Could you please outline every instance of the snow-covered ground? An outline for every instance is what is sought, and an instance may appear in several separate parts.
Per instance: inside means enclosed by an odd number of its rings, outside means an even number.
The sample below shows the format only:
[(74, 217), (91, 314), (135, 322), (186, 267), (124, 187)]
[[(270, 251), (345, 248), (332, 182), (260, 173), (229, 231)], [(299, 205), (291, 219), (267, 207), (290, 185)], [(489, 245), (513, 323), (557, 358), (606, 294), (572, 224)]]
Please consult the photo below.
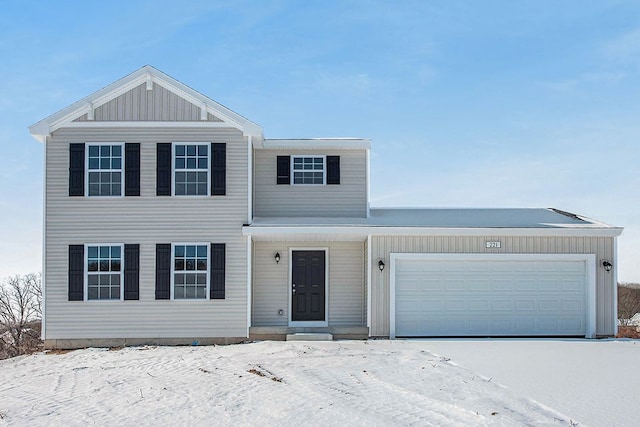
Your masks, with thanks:
[(467, 340), (423, 340), (424, 348), (501, 383), (513, 390), (521, 393), (570, 416), (582, 426), (640, 426), (640, 340), (566, 340), (558, 339), (540, 340), (489, 339)]
[(492, 425), (570, 426), (571, 418), (501, 385), (494, 379), (481, 376), (429, 351), (430, 342), (402, 341), (341, 341), (337, 342), (266, 342), (214, 347), (138, 347), (117, 350), (89, 349), (60, 354), (41, 354), (0, 361), (0, 425), (65, 425), (234, 425), (286, 426), (309, 425), (334, 426), (448, 425), (463, 426)]

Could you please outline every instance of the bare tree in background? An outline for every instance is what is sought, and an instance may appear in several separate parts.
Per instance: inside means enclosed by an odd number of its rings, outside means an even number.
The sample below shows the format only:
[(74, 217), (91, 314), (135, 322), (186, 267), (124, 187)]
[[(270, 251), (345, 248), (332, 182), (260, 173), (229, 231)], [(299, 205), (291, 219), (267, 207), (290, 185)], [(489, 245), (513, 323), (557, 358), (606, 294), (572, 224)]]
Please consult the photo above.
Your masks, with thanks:
[(640, 284), (632, 283), (620, 283), (618, 286), (618, 316), (621, 326), (628, 326), (631, 319), (636, 313), (640, 313)]
[(42, 294), (41, 276), (38, 272), (24, 275), (18, 275), (4, 279), (0, 286), (0, 358), (11, 357), (32, 352), (38, 349), (40, 345), (40, 334), (42, 311), (41, 312)]

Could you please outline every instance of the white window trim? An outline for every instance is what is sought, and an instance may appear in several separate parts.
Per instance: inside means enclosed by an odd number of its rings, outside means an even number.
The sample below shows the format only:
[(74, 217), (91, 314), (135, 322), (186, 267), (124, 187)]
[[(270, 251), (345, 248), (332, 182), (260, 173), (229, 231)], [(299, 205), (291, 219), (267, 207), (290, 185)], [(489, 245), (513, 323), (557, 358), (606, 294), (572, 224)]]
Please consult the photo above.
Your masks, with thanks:
[[(290, 184), (297, 186), (326, 186), (327, 176), (327, 168), (326, 155), (321, 155), (310, 154), (306, 155), (290, 155)], [(295, 172), (308, 172), (310, 171), (296, 170), (294, 172), (294, 158), (323, 158), (323, 184), (295, 184)]]
[[(84, 243), (84, 272), (83, 297), (84, 301), (92, 303), (97, 302), (111, 302), (124, 301), (124, 258), (125, 256), (123, 243)], [(119, 246), (121, 250), (120, 286), (120, 299), (100, 299), (88, 300), (88, 279), (89, 275), (88, 266), (88, 247), (103, 246)], [(113, 271), (108, 274), (115, 274)], [(99, 270), (97, 274), (100, 274)]]
[[(293, 327), (328, 327), (329, 323), (329, 305), (330, 301), (329, 286), (329, 247), (289, 247), (289, 253), (288, 274), (289, 278), (288, 283), (288, 326)], [(292, 321), (292, 282), (293, 278), (292, 271), (292, 253), (295, 251), (325, 251), (325, 321)]]
[[(124, 197), (125, 185), (125, 142), (85, 142), (85, 152), (84, 183), (84, 191), (85, 197), (96, 198), (119, 198)], [(120, 172), (121, 176), (121, 188), (120, 195), (108, 195), (110, 196), (95, 195), (89, 196), (89, 146), (120, 146), (122, 157)], [(91, 171), (101, 171), (103, 170), (100, 169)]]
[[(174, 301), (206, 301), (210, 299), (210, 281), (211, 259), (211, 243), (207, 242), (175, 242), (171, 244), (171, 269), (170, 292), (170, 300)], [(175, 246), (205, 246), (207, 249), (207, 259), (206, 282), (205, 299), (197, 298), (193, 298), (191, 299), (187, 298), (175, 299), (174, 295), (175, 277)]]
[[(171, 167), (171, 194), (176, 197), (197, 198), (211, 197), (211, 176), (212, 154), (211, 142), (205, 141), (196, 142), (192, 141), (185, 142), (183, 141), (174, 141), (172, 144)], [(175, 165), (176, 153), (175, 155), (176, 145), (207, 145), (208, 154), (207, 165), (207, 195), (175, 195), (175, 183), (176, 181), (175, 176), (176, 170)], [(188, 169), (184, 170), (188, 172)], [(202, 170), (197, 170), (201, 172)]]

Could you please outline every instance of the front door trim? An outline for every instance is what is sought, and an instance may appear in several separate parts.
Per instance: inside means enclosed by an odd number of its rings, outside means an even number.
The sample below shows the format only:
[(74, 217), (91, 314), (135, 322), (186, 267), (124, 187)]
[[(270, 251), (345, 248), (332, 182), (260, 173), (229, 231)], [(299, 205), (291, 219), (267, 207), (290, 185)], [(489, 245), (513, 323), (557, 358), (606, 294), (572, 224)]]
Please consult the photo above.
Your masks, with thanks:
[[(288, 294), (288, 325), (292, 327), (328, 327), (329, 311), (328, 309), (329, 305), (329, 247), (289, 247), (288, 286), (287, 290)], [(291, 293), (293, 274), (293, 251), (325, 251), (325, 321), (293, 321), (292, 318), (292, 291)]]

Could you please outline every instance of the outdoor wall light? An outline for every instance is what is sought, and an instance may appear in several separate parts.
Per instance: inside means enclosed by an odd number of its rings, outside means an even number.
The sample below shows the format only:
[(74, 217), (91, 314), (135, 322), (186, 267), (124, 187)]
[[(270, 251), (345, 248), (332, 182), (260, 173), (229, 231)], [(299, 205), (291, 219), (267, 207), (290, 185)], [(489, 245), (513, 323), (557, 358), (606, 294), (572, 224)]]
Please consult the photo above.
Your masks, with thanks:
[(281, 258), (280, 259), (280, 255), (279, 252), (276, 252), (274, 256), (274, 258), (277, 264), (279, 263)]
[(383, 271), (385, 267), (385, 264), (381, 258), (378, 263), (378, 267), (380, 271)]
[(606, 270), (604, 271), (610, 272), (613, 266), (611, 262), (607, 260), (603, 260), (602, 263), (602, 267)]

